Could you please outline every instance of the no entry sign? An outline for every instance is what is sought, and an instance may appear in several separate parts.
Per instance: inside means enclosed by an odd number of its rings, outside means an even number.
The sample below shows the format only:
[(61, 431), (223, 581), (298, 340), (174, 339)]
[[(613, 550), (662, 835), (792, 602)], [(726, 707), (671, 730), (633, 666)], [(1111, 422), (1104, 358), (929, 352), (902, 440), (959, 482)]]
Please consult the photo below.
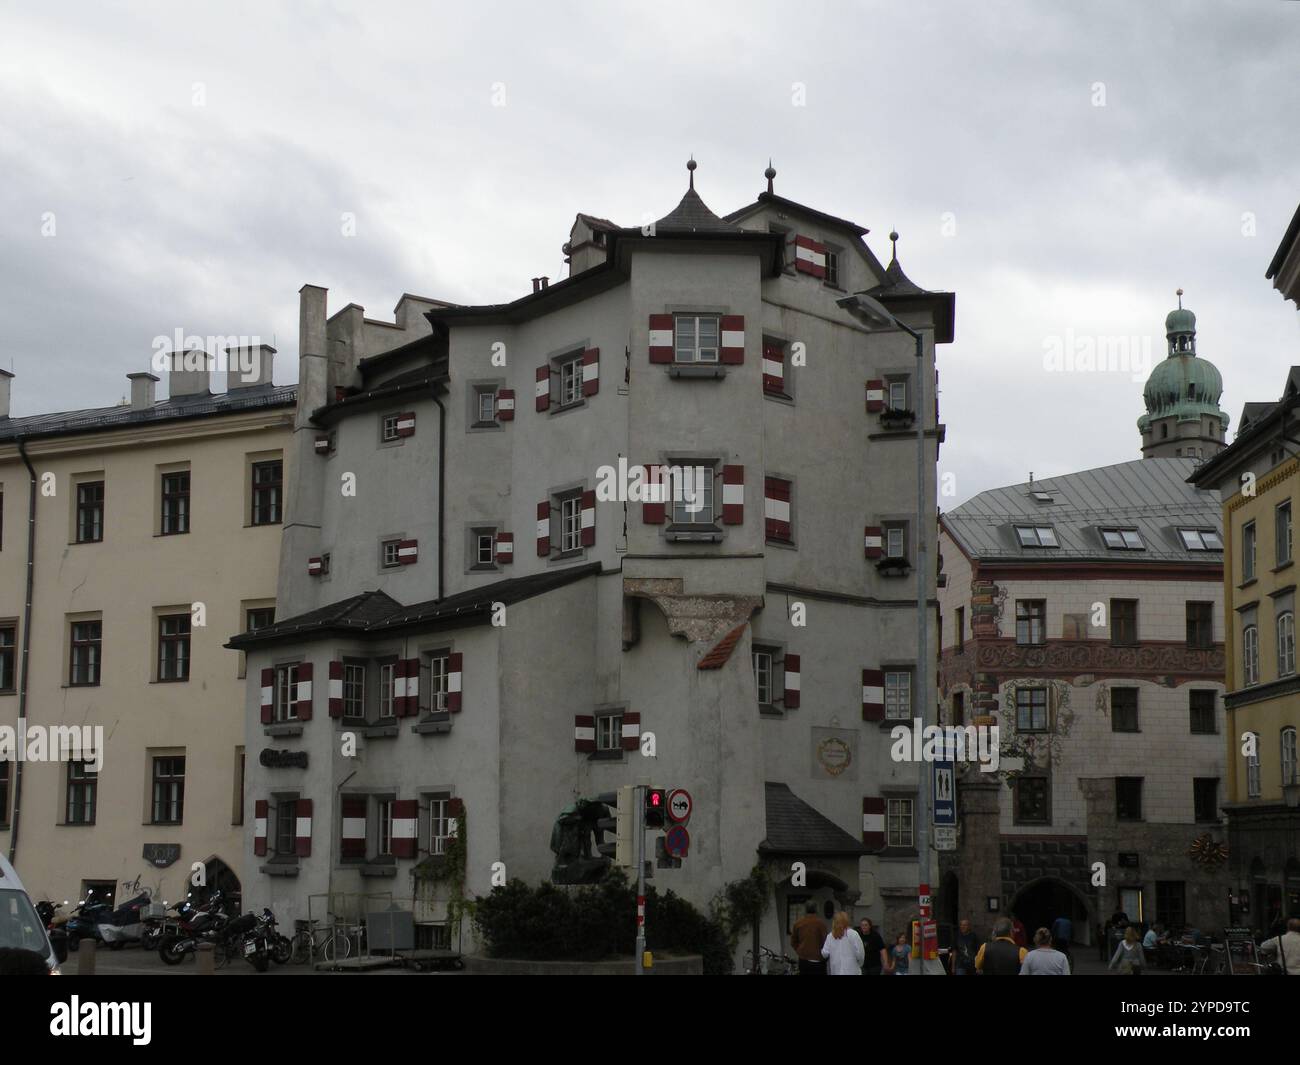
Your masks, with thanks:
[(669, 795), (667, 806), (668, 817), (675, 823), (684, 823), (689, 820), (693, 804), (690, 794), (684, 789), (674, 789)]

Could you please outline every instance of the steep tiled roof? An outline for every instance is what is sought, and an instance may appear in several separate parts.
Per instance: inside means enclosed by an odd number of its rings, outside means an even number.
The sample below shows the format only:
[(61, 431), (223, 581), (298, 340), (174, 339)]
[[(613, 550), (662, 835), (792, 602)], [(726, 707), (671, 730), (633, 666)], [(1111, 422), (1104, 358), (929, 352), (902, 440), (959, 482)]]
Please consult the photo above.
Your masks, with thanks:
[(296, 386), (259, 385), (219, 394), (184, 396), (158, 402), (146, 410), (133, 410), (128, 404), (23, 417), (0, 419), (0, 442), (9, 442), (18, 437), (33, 438), (92, 432), (188, 419), (194, 419), (244, 411), (292, 406), (296, 398)]
[(759, 845), (759, 852), (778, 855), (791, 854), (811, 856), (855, 856), (865, 854), (867, 849), (859, 840), (796, 795), (783, 783), (765, 782), (766, 837)]
[[(1180, 526), (1222, 530), (1219, 492), (1197, 489), (1186, 482), (1197, 465), (1189, 458), (1151, 458), (985, 491), (942, 517), (943, 524), (970, 558), (1044, 562), (1088, 560), (1118, 563), (1170, 562), (1222, 564), (1222, 553), (1186, 549), (1177, 530)], [(1136, 529), (1143, 540), (1144, 550), (1107, 549), (1098, 529), (1105, 527)], [(1052, 526), (1059, 547), (1020, 547), (1014, 525)]]
[(726, 664), (744, 632), (747, 623), (743, 622), (726, 634), (697, 664), (697, 670), (711, 670), (718, 669)]

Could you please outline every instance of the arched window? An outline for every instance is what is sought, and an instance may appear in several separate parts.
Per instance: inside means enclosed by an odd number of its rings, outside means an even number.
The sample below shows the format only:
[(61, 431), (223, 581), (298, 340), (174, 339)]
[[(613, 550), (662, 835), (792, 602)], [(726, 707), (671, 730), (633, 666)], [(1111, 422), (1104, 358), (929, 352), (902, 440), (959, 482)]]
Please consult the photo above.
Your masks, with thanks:
[(1295, 673), (1295, 645), (1294, 616), (1292, 612), (1284, 612), (1277, 618), (1277, 639), (1278, 673), (1279, 677), (1289, 676)]
[(1255, 752), (1247, 757), (1247, 798), (1259, 798), (1261, 793), (1260, 760), (1259, 752), (1260, 734), (1250, 732), (1249, 736)]
[(1287, 727), (1281, 731), (1281, 771), (1283, 788), (1300, 783), (1300, 776), (1297, 772), (1297, 731), (1295, 727)]
[(1258, 684), (1258, 631), (1256, 625), (1247, 625), (1243, 631), (1243, 669), (1244, 685), (1249, 686)]

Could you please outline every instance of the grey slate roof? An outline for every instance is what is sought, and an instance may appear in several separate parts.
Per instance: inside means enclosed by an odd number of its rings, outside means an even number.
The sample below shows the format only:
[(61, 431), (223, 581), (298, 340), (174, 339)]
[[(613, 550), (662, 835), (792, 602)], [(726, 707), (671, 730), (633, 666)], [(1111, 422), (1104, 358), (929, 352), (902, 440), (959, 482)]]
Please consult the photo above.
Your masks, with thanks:
[(655, 231), (733, 234), (741, 231), (739, 227), (725, 221), (713, 213), (705, 204), (693, 188), (689, 188), (676, 208), (668, 214), (654, 223)]
[(85, 433), (178, 420), (208, 417), (243, 411), (293, 406), (296, 398), (296, 386), (261, 385), (236, 390), (232, 393), (186, 396), (157, 402), (149, 409), (137, 411), (126, 405), (61, 412), (17, 418), (0, 419), (0, 443), (13, 441), (18, 437), (33, 438)]
[(383, 592), (372, 590), (248, 633), (237, 634), (228, 641), (226, 647), (243, 648), (258, 644), (339, 631), (385, 636), (407, 629), (486, 623), (490, 618), (493, 604), (499, 602), (508, 605), (539, 595), (600, 572), (599, 562), (500, 581), (445, 598), (404, 606)]
[(866, 294), (876, 298), (909, 296), (932, 295), (929, 291), (919, 287), (906, 276), (896, 258), (892, 258), (885, 272), (884, 279), (881, 284), (867, 290)]
[(868, 852), (862, 842), (793, 793), (785, 783), (765, 782), (766, 837), (759, 845), (759, 852), (778, 855), (797, 854), (816, 856), (858, 856)]
[[(1219, 492), (1197, 489), (1186, 482), (1197, 464), (1188, 458), (1152, 458), (989, 490), (942, 516), (943, 524), (969, 557), (980, 560), (1056, 561), (1103, 561), (1116, 564), (1161, 561), (1222, 565), (1222, 552), (1187, 550), (1176, 530), (1180, 527), (1207, 528), (1223, 533)], [(1015, 524), (1051, 525), (1060, 546), (1056, 548), (1021, 548), (1014, 529)], [(1101, 527), (1136, 528), (1145, 544), (1145, 550), (1107, 549), (1099, 531)], [(1034, 492), (1050, 494), (1051, 503), (1035, 502)]]

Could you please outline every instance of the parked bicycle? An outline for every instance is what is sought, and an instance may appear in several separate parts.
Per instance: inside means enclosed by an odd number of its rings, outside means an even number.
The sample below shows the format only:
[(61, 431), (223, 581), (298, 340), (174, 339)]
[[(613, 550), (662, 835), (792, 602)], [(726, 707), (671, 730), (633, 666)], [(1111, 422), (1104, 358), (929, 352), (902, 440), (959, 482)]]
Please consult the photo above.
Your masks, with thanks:
[(749, 975), (798, 975), (798, 961), (783, 954), (779, 955), (768, 948), (760, 946), (756, 967), (754, 950), (749, 950), (744, 954), (742, 973)]
[(295, 934), (292, 941), (291, 961), (295, 964), (306, 964), (318, 958), (327, 962), (349, 958), (352, 951), (351, 939), (343, 930), (334, 925), (321, 925), (316, 921), (297, 920), (295, 924)]

